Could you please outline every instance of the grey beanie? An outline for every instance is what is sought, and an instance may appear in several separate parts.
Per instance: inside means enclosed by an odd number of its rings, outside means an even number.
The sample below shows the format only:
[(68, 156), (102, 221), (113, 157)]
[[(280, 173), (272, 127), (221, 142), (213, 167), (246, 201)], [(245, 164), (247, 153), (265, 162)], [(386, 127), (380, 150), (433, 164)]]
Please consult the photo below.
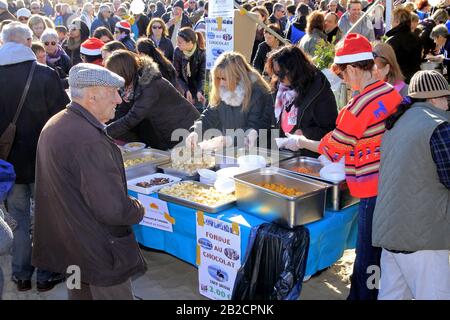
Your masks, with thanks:
[(408, 90), (408, 95), (413, 98), (426, 99), (439, 98), (437, 97), (449, 96), (450, 94), (449, 86), (444, 76), (438, 72), (434, 70), (424, 70), (416, 73), (412, 78), (409, 85)]
[(73, 88), (83, 88), (95, 86), (106, 87), (114, 87), (119, 88), (124, 86), (125, 80), (118, 75), (103, 67), (97, 65), (86, 63), (80, 63), (71, 68), (69, 72), (69, 86)]

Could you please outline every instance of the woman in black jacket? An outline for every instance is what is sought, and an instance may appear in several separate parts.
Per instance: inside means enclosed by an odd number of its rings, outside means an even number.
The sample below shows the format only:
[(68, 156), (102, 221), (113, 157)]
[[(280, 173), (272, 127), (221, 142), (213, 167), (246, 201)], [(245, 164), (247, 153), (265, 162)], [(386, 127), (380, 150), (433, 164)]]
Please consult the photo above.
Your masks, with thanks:
[[(287, 134), (301, 134), (310, 139), (318, 141), (327, 133), (331, 131), (335, 128), (337, 115), (337, 107), (334, 95), (328, 81), (322, 72), (316, 68), (303, 52), (303, 51), (296, 46), (286, 46), (274, 52), (269, 58), (267, 65), (269, 72), (275, 76), (276, 80), (274, 86), (277, 90), (274, 110), (277, 128), (280, 129), (280, 136), (284, 136)], [(319, 155), (306, 150), (302, 150), (302, 155), (317, 156)]]
[[(199, 119), (190, 130), (194, 130), (188, 137), (186, 144), (195, 145), (198, 140), (199, 134), (203, 134), (209, 129), (215, 129), (220, 131), (223, 136), (231, 136), (229, 131), (227, 135), (227, 130), (233, 130), (242, 129), (244, 132), (250, 146), (254, 146), (260, 129), (264, 129), (269, 130), (273, 122), (273, 101), (269, 87), (258, 72), (248, 64), (245, 58), (242, 54), (235, 52), (228, 52), (222, 54), (216, 61), (211, 73), (212, 77), (209, 106), (204, 111)], [(236, 140), (237, 146), (243, 146), (245, 141)], [(210, 136), (211, 133), (205, 136)]]
[(177, 37), (177, 47), (175, 50), (173, 64), (177, 73), (177, 79), (179, 88), (181, 89), (186, 99), (196, 106), (200, 110), (202, 110), (206, 100), (204, 96), (204, 89), (206, 73), (206, 61), (205, 44), (203, 36), (200, 32), (195, 32), (192, 28), (184, 27), (179, 30)]
[(408, 83), (413, 75), (420, 70), (420, 67), (422, 59), (422, 45), (419, 39), (411, 30), (411, 19), (410, 14), (405, 8), (399, 8), (394, 10), (393, 15), (393, 28), (385, 34), (388, 38), (386, 42), (393, 48), (401, 70), (405, 78), (405, 82)]
[[(259, 44), (255, 57), (253, 61), (253, 67), (257, 70), (262, 74), (263, 74), (265, 70), (265, 66), (268, 56), (271, 51), (276, 49), (283, 44), (279, 40), (265, 29), (264, 34), (265, 41)], [(283, 33), (277, 24), (269, 24), (268, 27), (282, 37), (283, 37)]]
[(189, 129), (192, 124), (200, 115), (193, 105), (186, 100), (166, 79), (162, 77), (157, 65), (150, 57), (140, 57), (133, 53), (126, 50), (117, 50), (108, 57), (105, 63), (105, 67), (125, 78), (125, 86), (121, 94), (123, 101), (118, 110), (120, 114), (116, 114), (116, 120), (107, 127), (108, 134), (114, 138), (118, 138), (133, 130), (139, 140), (156, 149), (165, 150), (173, 148), (180, 140), (172, 140), (172, 132), (177, 129)]
[(150, 22), (147, 27), (147, 37), (154, 42), (157, 47), (163, 52), (165, 56), (169, 61), (173, 60), (174, 49), (171, 41), (168, 37), (168, 30), (166, 25), (162, 19), (158, 18), (153, 18)]
[(136, 44), (136, 50), (139, 55), (145, 55), (151, 57), (153, 61), (157, 63), (159, 69), (163, 77), (169, 81), (174, 87), (177, 87), (176, 71), (172, 64), (156, 46), (152, 40), (145, 38), (140, 38)]

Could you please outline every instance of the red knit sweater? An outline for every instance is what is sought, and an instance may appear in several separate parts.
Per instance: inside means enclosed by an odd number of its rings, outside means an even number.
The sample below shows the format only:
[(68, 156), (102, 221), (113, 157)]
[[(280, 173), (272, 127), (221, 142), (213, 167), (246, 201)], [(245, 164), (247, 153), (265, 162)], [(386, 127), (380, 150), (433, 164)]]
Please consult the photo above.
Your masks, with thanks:
[(346, 180), (352, 195), (359, 198), (365, 198), (377, 196), (378, 176), (380, 161), (380, 152), (381, 138), (385, 131), (385, 119), (395, 111), (402, 99), (398, 92), (389, 84), (379, 81), (367, 87), (350, 101), (347, 106), (342, 109), (337, 118), (336, 129), (323, 137), (319, 146), (319, 152), (325, 155), (332, 161), (338, 161), (345, 155), (345, 162)]

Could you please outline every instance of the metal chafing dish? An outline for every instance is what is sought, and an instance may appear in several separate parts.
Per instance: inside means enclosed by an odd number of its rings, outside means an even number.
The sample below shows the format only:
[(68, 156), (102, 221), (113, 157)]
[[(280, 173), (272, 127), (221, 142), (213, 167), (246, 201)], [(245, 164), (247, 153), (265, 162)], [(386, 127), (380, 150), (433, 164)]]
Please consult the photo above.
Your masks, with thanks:
[[(227, 209), (233, 207), (236, 201), (235, 200), (227, 202), (220, 203), (215, 206), (210, 206), (189, 200), (179, 197), (171, 195), (164, 193), (164, 189), (160, 189), (158, 192), (158, 196), (161, 200), (170, 202), (174, 203), (194, 209), (203, 211), (209, 213), (217, 213)], [(213, 187), (199, 182), (193, 181), (184, 181), (177, 184), (187, 183), (187, 182), (191, 183), (200, 187), (209, 189)]]
[(266, 160), (268, 166), (274, 165), (283, 160), (291, 158), (295, 156), (295, 154), (288, 151), (280, 151), (277, 149), (255, 148), (250, 149), (248, 148), (239, 148), (234, 147), (230, 148), (227, 148), (210, 153), (215, 156), (216, 164), (222, 168), (237, 165), (237, 158), (241, 156), (250, 155), (259, 155), (263, 156)]
[[(341, 210), (359, 202), (359, 198), (351, 196), (348, 186), (345, 180), (338, 182), (325, 179), (320, 176), (320, 171), (323, 167), (318, 159), (303, 156), (280, 162), (279, 167), (295, 174), (307, 177), (331, 184), (332, 187), (327, 194), (326, 208), (330, 210), (337, 211)], [(304, 168), (299, 171), (297, 168)]]
[(151, 157), (154, 159), (133, 165), (129, 165), (125, 167), (125, 172), (127, 180), (130, 180), (139, 177), (154, 173), (157, 171), (157, 166), (161, 164), (166, 163), (170, 161), (170, 153), (163, 151), (149, 148), (141, 150), (124, 154), (123, 156), (124, 166), (127, 161), (134, 160), (141, 158), (147, 157)]
[[(331, 187), (329, 184), (297, 175), (291, 173), (285, 170), (273, 167), (269, 167), (256, 170), (238, 175), (234, 177), (236, 188), (235, 192), (237, 200), (237, 207), (246, 212), (273, 220), (279, 218), (285, 219), (290, 226), (300, 225), (320, 220), (324, 214), (327, 189)], [(282, 184), (290, 188), (294, 188), (299, 191), (304, 192), (301, 196), (292, 197), (281, 194), (262, 187), (257, 185), (260, 183), (271, 183)]]

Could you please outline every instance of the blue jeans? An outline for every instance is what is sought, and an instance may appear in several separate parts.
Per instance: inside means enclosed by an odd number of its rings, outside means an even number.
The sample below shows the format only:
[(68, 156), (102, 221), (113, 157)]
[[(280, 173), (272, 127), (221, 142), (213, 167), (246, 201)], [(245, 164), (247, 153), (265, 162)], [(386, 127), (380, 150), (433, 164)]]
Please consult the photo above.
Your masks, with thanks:
[[(32, 243), (32, 222), (31, 201), (34, 196), (34, 183), (32, 184), (15, 184), (7, 198), (8, 211), (17, 222), (17, 227), (13, 233), (14, 237), (13, 241), (12, 256), (12, 273), (13, 277), (19, 280), (31, 280), (35, 268), (31, 265)], [(37, 282), (44, 282), (50, 280), (55, 273), (37, 269)]]
[(358, 228), (358, 233), (356, 247), (356, 256), (353, 271), (351, 278), (351, 286), (348, 300), (377, 300), (378, 293), (378, 289), (369, 289), (367, 282), (370, 276), (373, 276), (373, 273), (368, 272), (368, 266), (380, 266), (381, 248), (375, 247), (372, 246), (372, 223), (376, 200), (376, 196), (370, 198), (362, 198), (359, 205)]

